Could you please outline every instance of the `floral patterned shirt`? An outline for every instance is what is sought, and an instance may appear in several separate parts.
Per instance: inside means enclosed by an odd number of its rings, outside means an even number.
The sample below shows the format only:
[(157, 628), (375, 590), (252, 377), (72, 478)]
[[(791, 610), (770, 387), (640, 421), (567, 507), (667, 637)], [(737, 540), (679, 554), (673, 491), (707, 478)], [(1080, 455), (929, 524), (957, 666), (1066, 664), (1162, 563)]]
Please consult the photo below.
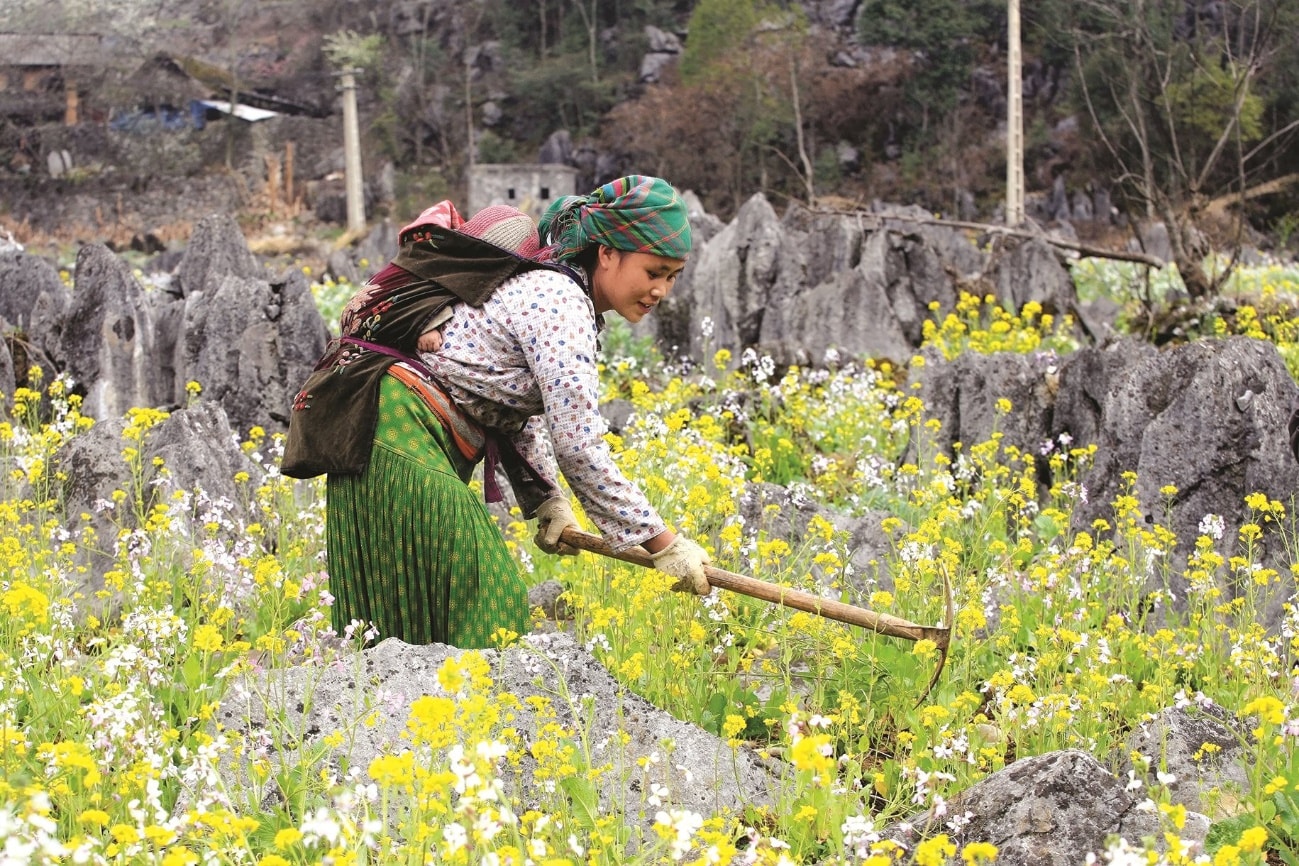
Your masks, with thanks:
[(598, 410), (597, 327), (593, 303), (581, 286), (563, 274), (538, 268), (507, 280), (480, 308), (457, 303), (452, 318), (443, 329), (443, 344), (437, 353), (420, 355), (457, 405), (481, 425), (513, 432), (512, 438), (521, 455), (553, 485), (558, 467), (589, 516), (614, 550), (623, 550), (656, 536), (667, 527), (641, 491), (620, 472), (603, 437), (608, 428)]

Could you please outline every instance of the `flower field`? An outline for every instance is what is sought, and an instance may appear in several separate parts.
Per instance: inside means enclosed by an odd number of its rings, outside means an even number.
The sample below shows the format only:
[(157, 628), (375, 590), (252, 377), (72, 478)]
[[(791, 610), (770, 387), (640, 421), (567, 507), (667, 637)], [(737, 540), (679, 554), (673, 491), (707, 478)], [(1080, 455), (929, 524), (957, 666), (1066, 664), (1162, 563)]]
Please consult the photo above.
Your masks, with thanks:
[[(1173, 534), (1139, 514), (1134, 496), (1117, 496), (1109, 519), (1072, 531), (1069, 517), (1093, 449), (1061, 440), (1024, 454), (994, 438), (945, 454), (923, 446), (929, 431), (914, 368), (842, 359), (828, 369), (776, 369), (768, 358), (719, 350), (706, 366), (667, 364), (615, 327), (606, 343), (606, 394), (634, 406), (633, 421), (610, 441), (620, 464), (673, 525), (711, 548), (717, 566), (927, 624), (941, 623), (945, 581), (955, 594), (954, 639), (944, 675), (924, 703), (915, 705), (938, 659), (932, 642), (904, 642), (719, 591), (704, 599), (669, 592), (665, 575), (592, 557), (549, 557), (532, 546), (530, 526), (515, 518), (501, 526), (530, 586), (557, 579), (567, 590), (573, 635), (628, 689), (744, 749), (762, 751), (783, 769), (773, 805), (700, 815), (652, 784), (615, 811), (603, 811), (591, 792), (607, 768), (577, 730), (554, 721), (526, 744), (510, 724), (519, 699), (495, 687), (492, 652), (465, 654), (440, 668), (437, 693), (414, 702), (403, 742), (368, 766), (338, 768), (304, 748), (287, 767), (272, 751), (288, 746), (239, 737), (213, 722), (221, 698), (247, 674), (291, 666), (349, 665), (366, 632), (330, 633), (321, 481), (295, 483), (277, 474), (278, 437), (242, 430), (242, 447), (265, 471), (235, 478), (242, 502), (225, 501), (171, 485), (169, 467), (141, 456), (162, 412), (140, 408), (127, 416), (120, 454), (132, 480), (83, 514), (66, 513), (57, 450), (92, 427), (66, 381), (33, 369), (0, 429), (0, 864), (573, 864), (996, 863), (996, 846), (962, 837), (967, 817), (944, 809), (952, 795), (1023, 757), (1076, 748), (1119, 770), (1132, 732), (1164, 708), (1216, 704), (1240, 720), (1249, 786), (1201, 792), (1213, 825), (1203, 850), (1182, 845), (1187, 809), (1171, 800), (1166, 769), (1137, 762), (1126, 782), (1164, 826), (1143, 848), (1117, 842), (1093, 863), (1299, 864), (1299, 612), (1292, 598), (1277, 632), (1257, 625), (1261, 594), (1284, 577), (1254, 561), (1258, 538), (1278, 539), (1299, 563), (1295, 503), (1250, 497), (1252, 520), (1234, 540), (1207, 514), (1185, 568), (1191, 595), (1175, 608), (1165, 589)], [(1069, 352), (1068, 329), (1031, 305), (1016, 315), (971, 296), (925, 330), (936, 352)], [(1214, 328), (1274, 340), (1287, 359), (1296, 357), (1292, 274), (1241, 276), (1259, 301)], [(545, 809), (526, 808), (500, 777), (527, 750), (545, 784)], [(222, 784), (221, 766), (237, 756), (280, 790), (275, 804)], [(879, 514), (886, 549), (867, 561), (850, 556), (847, 522)], [(885, 827), (930, 809), (937, 817), (924, 840), (907, 849), (885, 838)], [(757, 485), (781, 485), (790, 505), (740, 508)], [(1034, 461), (1049, 461), (1055, 485), (1041, 496)], [(1240, 578), (1253, 590), (1227, 601), (1219, 587)], [(325, 311), (349, 287), (317, 286)]]

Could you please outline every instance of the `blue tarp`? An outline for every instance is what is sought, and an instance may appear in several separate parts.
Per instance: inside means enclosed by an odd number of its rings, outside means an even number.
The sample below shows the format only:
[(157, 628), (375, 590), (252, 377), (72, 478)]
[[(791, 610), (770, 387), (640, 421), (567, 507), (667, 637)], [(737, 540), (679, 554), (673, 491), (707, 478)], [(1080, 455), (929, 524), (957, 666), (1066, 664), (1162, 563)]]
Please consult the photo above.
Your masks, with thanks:
[(141, 134), (151, 134), (162, 131), (182, 131), (188, 129), (204, 129), (206, 109), (199, 101), (192, 101), (187, 110), (176, 109), (169, 106), (158, 109), (142, 109), (130, 111), (115, 111), (110, 121), (110, 126), (113, 130)]

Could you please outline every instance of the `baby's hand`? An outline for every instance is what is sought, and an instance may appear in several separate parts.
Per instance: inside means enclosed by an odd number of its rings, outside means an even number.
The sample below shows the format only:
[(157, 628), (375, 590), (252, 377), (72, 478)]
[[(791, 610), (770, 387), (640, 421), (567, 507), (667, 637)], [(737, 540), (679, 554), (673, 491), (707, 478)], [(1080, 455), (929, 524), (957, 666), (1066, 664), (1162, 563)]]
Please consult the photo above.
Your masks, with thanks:
[(420, 335), (417, 345), (418, 351), (422, 353), (434, 353), (439, 350), (443, 342), (443, 338), (441, 332), (437, 330), (430, 330)]

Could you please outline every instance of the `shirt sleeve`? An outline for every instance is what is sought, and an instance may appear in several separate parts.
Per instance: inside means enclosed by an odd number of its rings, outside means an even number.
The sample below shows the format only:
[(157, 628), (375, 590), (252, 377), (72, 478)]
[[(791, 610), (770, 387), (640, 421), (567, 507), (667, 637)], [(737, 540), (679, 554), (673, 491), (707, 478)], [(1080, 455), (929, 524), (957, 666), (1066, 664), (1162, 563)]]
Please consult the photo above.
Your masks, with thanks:
[[(640, 489), (623, 475), (614, 462), (605, 435), (608, 427), (598, 410), (599, 390), (595, 319), (591, 302), (574, 282), (557, 275), (511, 316), (511, 324), (539, 388), (544, 408), (543, 423), (529, 422), (514, 438), (515, 445), (536, 470), (545, 476), (556, 463), (589, 517), (614, 550), (623, 550), (658, 535), (667, 527)], [(541, 434), (547, 430), (553, 453)]]

